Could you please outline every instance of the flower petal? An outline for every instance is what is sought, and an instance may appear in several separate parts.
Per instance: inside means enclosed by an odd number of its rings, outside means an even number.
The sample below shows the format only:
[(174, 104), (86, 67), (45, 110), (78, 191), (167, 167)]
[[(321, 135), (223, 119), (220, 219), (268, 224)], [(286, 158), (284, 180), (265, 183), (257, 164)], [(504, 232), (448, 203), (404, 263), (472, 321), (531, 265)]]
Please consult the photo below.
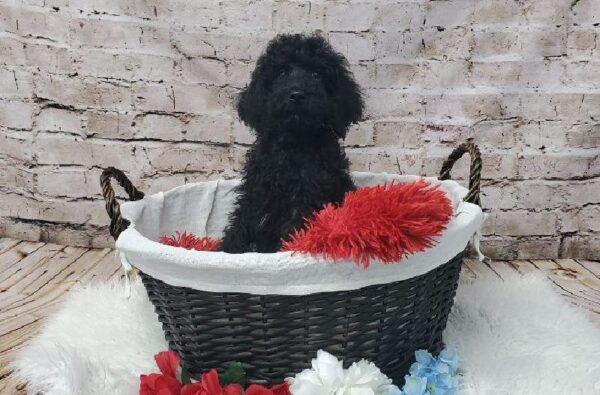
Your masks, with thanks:
[(139, 395), (155, 395), (156, 381), (161, 375), (159, 374), (152, 374), (148, 375), (140, 375), (140, 382)]
[(182, 387), (181, 383), (176, 379), (169, 376), (162, 375), (156, 379), (155, 394), (158, 395), (179, 395)]
[(415, 376), (405, 376), (405, 384), (403, 390), (406, 395), (425, 395), (427, 381), (421, 377)]
[(218, 373), (216, 369), (213, 369), (208, 372), (201, 375), (201, 383), (205, 391), (209, 394), (216, 394), (220, 395), (223, 389), (220, 384)]
[(273, 391), (261, 385), (255, 384), (251, 384), (246, 390), (245, 395), (274, 395)]
[(425, 350), (418, 350), (416, 351), (415, 352), (415, 357), (416, 361), (425, 366), (428, 366), (434, 362), (435, 360), (432, 355), (432, 354)]
[(283, 382), (285, 383), (275, 385), (271, 387), (271, 391), (272, 390), (274, 395), (291, 395), (291, 394), (288, 382)]
[(191, 383), (193, 384), (188, 384), (184, 386), (181, 390), (181, 391), (180, 395), (202, 395), (206, 394), (201, 383)]
[(177, 369), (179, 368), (180, 364), (180, 359), (175, 351), (163, 351), (155, 355), (154, 358), (162, 374), (169, 377), (176, 378)]
[(223, 395), (242, 395), (243, 393), (243, 388), (238, 384), (230, 384), (223, 388)]

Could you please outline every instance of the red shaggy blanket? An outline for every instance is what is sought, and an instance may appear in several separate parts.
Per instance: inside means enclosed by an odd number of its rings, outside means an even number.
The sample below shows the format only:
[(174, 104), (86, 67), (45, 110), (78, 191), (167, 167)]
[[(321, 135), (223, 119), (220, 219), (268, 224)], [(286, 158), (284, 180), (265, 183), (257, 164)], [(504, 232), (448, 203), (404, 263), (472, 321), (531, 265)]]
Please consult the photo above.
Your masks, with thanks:
[[(366, 268), (373, 258), (387, 263), (399, 261), (407, 255), (425, 250), (434, 244), (434, 238), (442, 233), (450, 219), (452, 214), (451, 202), (440, 188), (421, 180), (415, 182), (382, 186), (364, 187), (347, 193), (341, 205), (328, 204), (322, 209), (306, 220), (305, 227), (291, 235), (290, 240), (283, 243), (282, 251), (294, 251), (312, 254), (321, 254), (330, 259), (351, 259)], [(219, 247), (219, 241), (207, 237), (199, 238), (191, 234), (177, 232), (176, 237), (161, 237), (160, 242), (165, 244), (198, 250), (213, 251)]]

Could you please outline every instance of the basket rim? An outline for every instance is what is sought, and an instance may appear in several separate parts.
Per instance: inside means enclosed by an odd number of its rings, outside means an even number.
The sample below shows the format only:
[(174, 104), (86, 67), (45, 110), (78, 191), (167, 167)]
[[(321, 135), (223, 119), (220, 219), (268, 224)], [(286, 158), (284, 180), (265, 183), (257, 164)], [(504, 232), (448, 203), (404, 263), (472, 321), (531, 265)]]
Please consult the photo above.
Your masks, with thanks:
[[(185, 188), (191, 188), (221, 181), (216, 180), (189, 184), (147, 196), (143, 200), (125, 203), (123, 207), (123, 216), (131, 221), (130, 226), (117, 239), (116, 245), (125, 263), (133, 265), (143, 272), (169, 284), (213, 292), (242, 292), (254, 294), (268, 294), (297, 295), (328, 291), (338, 291), (362, 288), (370, 285), (394, 282), (424, 274), (451, 259), (464, 249), (473, 235), (480, 229), (484, 216), (480, 206), (460, 201), (451, 221), (435, 246), (405, 258), (400, 263), (387, 264), (374, 260), (366, 271), (351, 261), (332, 262), (321, 257), (291, 252), (230, 254), (222, 252), (195, 251), (164, 245), (145, 237), (136, 229), (133, 211), (142, 207), (151, 199), (168, 199), (173, 192)], [(440, 182), (460, 188), (460, 193), (466, 193), (467, 189), (451, 179)], [(356, 176), (389, 173), (373, 173), (355, 172)], [(422, 178), (417, 176), (406, 176), (406, 180)], [(436, 178), (423, 177), (429, 181)], [(229, 184), (237, 180), (227, 180)]]

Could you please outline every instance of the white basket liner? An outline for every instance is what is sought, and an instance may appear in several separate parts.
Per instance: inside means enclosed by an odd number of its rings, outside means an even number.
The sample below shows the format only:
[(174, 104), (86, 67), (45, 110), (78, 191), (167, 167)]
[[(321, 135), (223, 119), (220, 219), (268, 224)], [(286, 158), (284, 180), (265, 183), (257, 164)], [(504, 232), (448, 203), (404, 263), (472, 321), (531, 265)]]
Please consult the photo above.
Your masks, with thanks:
[[(132, 223), (119, 237), (115, 245), (129, 263), (151, 276), (172, 285), (213, 292), (237, 292), (260, 294), (302, 295), (321, 292), (352, 290), (375, 284), (383, 284), (407, 279), (424, 274), (450, 260), (464, 249), (474, 234), (480, 230), (484, 216), (479, 206), (461, 201), (467, 192), (466, 188), (451, 180), (439, 181), (435, 178), (424, 178), (429, 182), (440, 185), (451, 200), (454, 208), (454, 215), (443, 234), (438, 238), (435, 246), (423, 252), (414, 254), (395, 264), (384, 264), (374, 259), (368, 269), (361, 268), (352, 261), (336, 261), (326, 260), (321, 257), (289, 252), (266, 254), (255, 253), (233, 254), (197, 251), (163, 245), (158, 242), (160, 235), (171, 235), (178, 231), (187, 231), (202, 236), (221, 237), (235, 198), (234, 188), (240, 180), (219, 180), (190, 184), (148, 196), (139, 201), (124, 203), (121, 207), (122, 216)], [(416, 176), (402, 176), (384, 173), (371, 173), (353, 172), (352, 177), (358, 186), (364, 186), (397, 182), (409, 182), (421, 178)]]

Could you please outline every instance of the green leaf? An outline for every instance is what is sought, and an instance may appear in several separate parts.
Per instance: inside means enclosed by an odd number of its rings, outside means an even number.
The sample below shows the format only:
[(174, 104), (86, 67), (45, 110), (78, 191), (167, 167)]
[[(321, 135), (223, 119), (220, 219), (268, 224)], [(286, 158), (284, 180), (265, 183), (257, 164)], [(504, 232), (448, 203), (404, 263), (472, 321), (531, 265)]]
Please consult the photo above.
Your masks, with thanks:
[(190, 384), (191, 382), (191, 376), (189, 372), (182, 362), (181, 367), (181, 381), (183, 385)]
[(243, 387), (245, 387), (246, 381), (246, 373), (244, 369), (244, 365), (238, 362), (234, 362), (226, 364), (227, 367), (223, 374), (221, 375), (220, 380), (222, 386), (225, 386), (229, 384), (239, 384)]

